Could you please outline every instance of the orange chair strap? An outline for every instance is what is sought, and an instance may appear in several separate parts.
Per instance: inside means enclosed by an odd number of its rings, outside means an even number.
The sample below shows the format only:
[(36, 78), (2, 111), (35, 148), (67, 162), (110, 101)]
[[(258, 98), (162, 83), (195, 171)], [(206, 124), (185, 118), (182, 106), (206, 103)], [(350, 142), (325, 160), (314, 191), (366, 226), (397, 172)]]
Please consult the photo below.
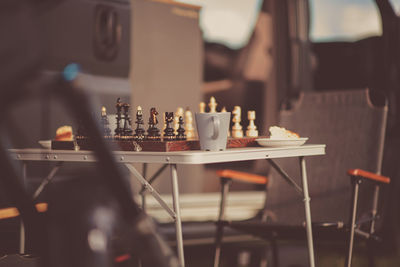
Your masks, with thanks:
[(347, 173), (352, 176), (357, 176), (363, 178), (369, 179), (374, 181), (389, 184), (390, 182), (390, 178), (385, 176), (380, 175), (366, 171), (359, 169), (349, 169)]
[[(2, 219), (6, 219), (16, 217), (20, 215), (18, 210), (14, 207), (10, 207), (8, 208), (0, 209), (0, 220)], [(43, 212), (47, 211), (48, 204), (46, 203), (39, 203), (35, 205), (38, 212)]]
[(243, 172), (228, 169), (224, 169), (222, 170), (218, 170), (217, 173), (218, 176), (221, 177), (233, 179), (245, 182), (259, 184), (267, 184), (268, 178), (265, 176)]

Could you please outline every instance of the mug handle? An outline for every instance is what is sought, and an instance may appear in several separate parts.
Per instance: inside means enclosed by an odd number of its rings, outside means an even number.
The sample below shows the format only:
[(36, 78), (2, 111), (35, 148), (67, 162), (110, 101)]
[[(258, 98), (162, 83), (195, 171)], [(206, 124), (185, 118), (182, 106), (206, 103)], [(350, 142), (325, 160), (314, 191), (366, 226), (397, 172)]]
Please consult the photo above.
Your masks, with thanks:
[(213, 127), (213, 135), (210, 137), (214, 140), (217, 139), (219, 135), (220, 121), (218, 117), (214, 116), (212, 117)]

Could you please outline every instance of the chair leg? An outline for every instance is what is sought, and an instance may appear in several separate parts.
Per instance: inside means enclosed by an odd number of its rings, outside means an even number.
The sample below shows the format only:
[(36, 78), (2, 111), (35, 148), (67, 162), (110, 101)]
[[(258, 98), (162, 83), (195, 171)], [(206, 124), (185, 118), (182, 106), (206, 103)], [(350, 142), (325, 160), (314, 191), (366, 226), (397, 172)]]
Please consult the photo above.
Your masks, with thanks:
[(229, 188), (231, 181), (231, 179), (227, 178), (221, 178), (221, 196), (220, 207), (217, 224), (217, 228), (215, 242), (215, 252), (214, 263), (214, 267), (218, 267), (220, 262), (221, 247), (223, 235), (224, 226), (223, 224), (223, 220), (225, 216), (225, 211), (226, 199), (229, 192)]
[(277, 242), (275, 237), (272, 237), (271, 242), (272, 252), (272, 256), (273, 266), (275, 267), (279, 267), (279, 252)]
[(371, 240), (367, 240), (367, 250), (368, 266), (371, 267), (375, 267), (375, 256), (374, 252), (373, 241)]
[(357, 205), (359, 189), (359, 184), (361, 183), (361, 179), (360, 179), (356, 177), (352, 177), (352, 184), (353, 188), (352, 201), (351, 215), (350, 224), (350, 233), (348, 241), (348, 250), (346, 258), (345, 265), (347, 267), (351, 267), (352, 256), (353, 252), (354, 240), (354, 236), (356, 223)]

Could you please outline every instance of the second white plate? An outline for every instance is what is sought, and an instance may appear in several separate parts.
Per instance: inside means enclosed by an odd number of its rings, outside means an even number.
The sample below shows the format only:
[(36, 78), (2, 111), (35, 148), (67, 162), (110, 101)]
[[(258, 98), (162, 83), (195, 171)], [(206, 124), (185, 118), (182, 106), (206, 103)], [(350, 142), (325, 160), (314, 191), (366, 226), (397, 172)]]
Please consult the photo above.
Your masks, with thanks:
[(51, 149), (51, 140), (39, 140), (38, 142), (42, 147), (47, 149)]
[(304, 144), (308, 139), (309, 138), (303, 137), (305, 138), (289, 139), (278, 139), (262, 138), (256, 139), (257, 143), (262, 146), (267, 147), (277, 147), (296, 146), (300, 146)]

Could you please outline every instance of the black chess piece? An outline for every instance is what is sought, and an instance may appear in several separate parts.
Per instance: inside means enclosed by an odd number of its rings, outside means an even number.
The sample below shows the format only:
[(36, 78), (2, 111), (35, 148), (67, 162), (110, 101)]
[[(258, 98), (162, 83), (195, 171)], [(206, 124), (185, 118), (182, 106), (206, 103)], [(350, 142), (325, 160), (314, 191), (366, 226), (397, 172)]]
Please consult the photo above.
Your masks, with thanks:
[(116, 116), (116, 122), (115, 137), (118, 138), (123, 134), (123, 128), (121, 127), (122, 113), (122, 105), (121, 100), (119, 97), (117, 100), (116, 107), (117, 111)]
[(163, 136), (164, 140), (175, 140), (175, 136), (174, 129), (171, 124), (172, 124), (173, 120), (174, 117), (173, 112), (165, 112), (165, 119), (166, 127), (164, 130), (164, 134)]
[(109, 127), (109, 121), (106, 113), (106, 109), (103, 105), (101, 113), (101, 123), (103, 131), (103, 136), (106, 137), (110, 137), (111, 135), (111, 129)]
[(145, 136), (145, 130), (143, 127), (144, 123), (142, 109), (140, 106), (138, 106), (136, 114), (136, 122), (135, 122), (137, 126), (135, 130), (134, 138), (139, 141), (144, 140)]
[(187, 139), (183, 125), (184, 124), (182, 116), (180, 116), (178, 122), (179, 126), (177, 130), (176, 140), (185, 140)]
[(131, 119), (129, 115), (129, 112), (130, 104), (126, 103), (123, 103), (122, 106), (124, 114), (124, 118), (123, 116), (124, 121), (124, 125), (122, 133), (122, 137), (125, 139), (132, 137), (133, 129), (132, 131), (131, 124)]
[(149, 126), (149, 127), (147, 131), (147, 139), (150, 140), (157, 141), (161, 140), (160, 136), (160, 130), (157, 128), (158, 120), (156, 116), (158, 115), (157, 109), (153, 107), (150, 109)]

